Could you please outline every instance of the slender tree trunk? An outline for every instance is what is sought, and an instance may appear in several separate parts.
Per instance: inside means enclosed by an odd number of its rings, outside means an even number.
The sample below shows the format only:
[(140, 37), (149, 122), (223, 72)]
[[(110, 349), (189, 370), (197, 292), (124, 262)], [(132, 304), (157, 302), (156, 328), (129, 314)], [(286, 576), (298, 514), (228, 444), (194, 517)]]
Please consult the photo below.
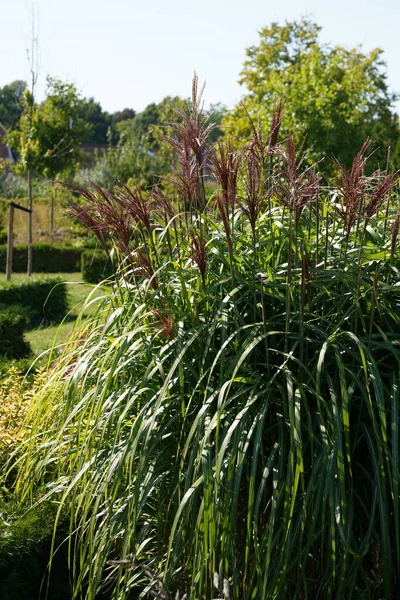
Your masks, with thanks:
[(32, 179), (32, 174), (31, 169), (28, 169), (28, 207), (29, 211), (28, 216), (28, 253), (27, 274), (30, 278), (32, 274), (32, 248), (33, 236), (32, 232), (33, 202)]

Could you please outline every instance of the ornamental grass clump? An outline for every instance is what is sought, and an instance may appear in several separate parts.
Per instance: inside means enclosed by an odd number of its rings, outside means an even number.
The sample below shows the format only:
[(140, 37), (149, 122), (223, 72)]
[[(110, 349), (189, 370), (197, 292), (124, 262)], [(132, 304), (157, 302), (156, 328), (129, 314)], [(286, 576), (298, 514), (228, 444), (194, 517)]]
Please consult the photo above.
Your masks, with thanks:
[[(83, 201), (69, 210), (95, 233), (112, 258), (117, 272), (112, 292), (98, 299), (98, 311), (74, 335), (34, 399), (30, 423), (33, 434), (18, 465), (15, 491), (23, 503), (52, 500), (70, 511), (70, 562), (76, 598), (94, 599), (103, 589), (115, 600), (131, 597), (183, 597), (206, 600), (220, 596), (239, 600), (285, 598), (394, 598), (400, 582), (399, 439), (400, 326), (397, 175), (378, 173), (366, 179), (360, 166), (366, 159), (363, 145), (350, 174), (341, 166), (337, 181), (323, 187), (317, 172), (297, 151), (294, 138), (276, 140), (282, 109), (279, 105), (268, 137), (253, 129), (254, 137), (241, 149), (232, 140), (208, 148), (209, 127), (198, 101), (196, 80), (193, 99), (175, 127), (171, 145), (178, 154), (172, 179), (147, 194), (119, 185), (112, 191), (74, 186)], [(210, 195), (210, 171), (214, 177), (214, 192)]]

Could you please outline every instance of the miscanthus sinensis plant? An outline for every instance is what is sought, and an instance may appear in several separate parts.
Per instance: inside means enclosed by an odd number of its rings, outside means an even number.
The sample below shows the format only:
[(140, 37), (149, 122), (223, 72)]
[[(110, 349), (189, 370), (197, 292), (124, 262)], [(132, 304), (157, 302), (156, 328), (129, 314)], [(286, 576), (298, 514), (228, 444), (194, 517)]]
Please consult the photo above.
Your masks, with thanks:
[(278, 143), (282, 106), (277, 106), (268, 136), (253, 126), (253, 138), (239, 150), (229, 139), (209, 149), (207, 139), (210, 129), (201, 107), (195, 79), (192, 100), (178, 115), (169, 141), (176, 155), (175, 172), (169, 181), (147, 193), (120, 184), (111, 192), (94, 185), (73, 188), (82, 198), (69, 212), (89, 227), (115, 262), (117, 274), (90, 321), (79, 327), (36, 396), (31, 411), (32, 438), (26, 445), (15, 486), (22, 502), (53, 501), (70, 511), (70, 551), (76, 598), (94, 599), (104, 589), (113, 600), (143, 597), (206, 599), (217, 597), (238, 599), (395, 598), (400, 574), (399, 443), (400, 322), (397, 175), (379, 171), (365, 177), (368, 141), (360, 150), (350, 169), (337, 165), (338, 178), (325, 185), (315, 168), (306, 165), (292, 137)]

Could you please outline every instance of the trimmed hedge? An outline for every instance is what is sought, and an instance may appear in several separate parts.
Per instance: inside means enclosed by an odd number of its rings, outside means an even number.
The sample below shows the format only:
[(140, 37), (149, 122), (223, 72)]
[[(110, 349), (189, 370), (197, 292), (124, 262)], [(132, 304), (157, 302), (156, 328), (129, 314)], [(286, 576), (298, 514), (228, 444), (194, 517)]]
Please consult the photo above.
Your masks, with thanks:
[[(48, 273), (63, 272), (69, 273), (79, 271), (80, 267), (81, 255), (84, 249), (46, 243), (37, 243), (33, 245), (33, 268), (34, 272)], [(27, 268), (28, 245), (19, 245), (13, 247), (13, 272), (25, 272)], [(0, 270), (5, 271), (6, 267), (7, 246), (3, 244), (0, 247)]]
[(30, 354), (30, 345), (24, 339), (24, 332), (26, 327), (27, 321), (25, 316), (18, 306), (13, 306), (5, 309), (0, 309), (0, 355), (11, 358), (19, 359)]
[(67, 293), (67, 288), (65, 282), (59, 278), (50, 278), (37, 280), (33, 279), (19, 284), (5, 284), (0, 286), (0, 304), (9, 307), (16, 305), (22, 306), (24, 314), (30, 322), (37, 318), (42, 318), (51, 319), (64, 316), (68, 310)]
[(97, 250), (85, 250), (81, 256), (81, 270), (83, 278), (87, 282), (96, 284), (109, 277), (115, 273), (111, 262), (103, 251)]
[[(15, 506), (14, 501), (7, 498), (8, 502), (1, 503), (0, 508), (4, 516), (4, 522), (0, 524), (0, 600), (33, 600), (37, 599), (58, 600), (70, 600), (73, 594), (68, 566), (68, 545), (65, 541), (66, 533), (57, 531), (55, 542), (58, 549), (52, 559), (53, 565), (51, 576), (48, 581), (48, 564), (52, 549), (53, 527), (55, 512), (52, 506), (42, 504), (25, 515)], [(4, 523), (9, 516), (8, 523)]]

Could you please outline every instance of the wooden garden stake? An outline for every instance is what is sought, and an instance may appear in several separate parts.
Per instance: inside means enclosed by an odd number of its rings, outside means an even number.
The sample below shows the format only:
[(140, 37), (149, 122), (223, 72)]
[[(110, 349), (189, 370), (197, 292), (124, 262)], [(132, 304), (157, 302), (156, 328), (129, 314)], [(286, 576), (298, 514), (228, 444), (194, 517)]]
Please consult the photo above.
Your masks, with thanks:
[[(27, 212), (31, 215), (32, 211), (30, 208), (26, 208), (20, 205), (10, 201), (9, 206), (9, 215), (8, 230), (7, 247), (6, 270), (6, 280), (8, 281), (11, 279), (12, 271), (13, 240), (14, 214), (14, 210), (17, 209)], [(32, 258), (30, 263), (32, 266)], [(28, 262), (29, 264), (29, 257)]]
[(10, 203), (9, 208), (8, 234), (7, 243), (7, 248), (6, 271), (6, 280), (8, 281), (11, 279), (12, 269), (13, 240), (14, 211), (15, 208), (13, 203)]

